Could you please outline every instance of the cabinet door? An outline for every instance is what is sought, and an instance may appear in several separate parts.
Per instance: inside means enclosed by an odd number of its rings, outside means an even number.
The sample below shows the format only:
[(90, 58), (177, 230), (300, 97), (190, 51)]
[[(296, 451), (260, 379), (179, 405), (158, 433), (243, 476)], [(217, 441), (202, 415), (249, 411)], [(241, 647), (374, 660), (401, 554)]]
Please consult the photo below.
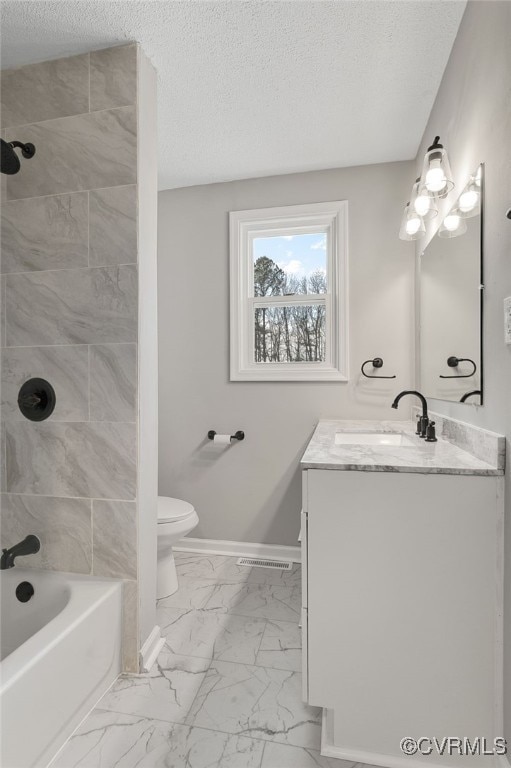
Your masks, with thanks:
[(419, 727), (423, 734), (477, 733), (493, 738), (494, 678), (497, 600), (496, 573), (497, 531), (497, 484), (495, 478), (446, 475), (308, 470), (308, 702), (335, 710), (335, 743), (387, 754), (399, 754), (399, 740)]

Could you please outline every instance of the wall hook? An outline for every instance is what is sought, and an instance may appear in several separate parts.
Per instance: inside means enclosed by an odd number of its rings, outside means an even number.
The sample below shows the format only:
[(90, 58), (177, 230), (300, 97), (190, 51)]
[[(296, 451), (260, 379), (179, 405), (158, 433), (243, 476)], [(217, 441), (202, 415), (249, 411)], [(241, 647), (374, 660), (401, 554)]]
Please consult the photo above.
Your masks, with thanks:
[(466, 374), (447, 375), (439, 375), (439, 377), (444, 379), (459, 378), (468, 378), (472, 376), (476, 373), (477, 369), (477, 365), (472, 359), (468, 358), (458, 358), (455, 356), (450, 356), (447, 360), (447, 365), (452, 368), (457, 368), (460, 362), (468, 362), (473, 365), (473, 369), (470, 373)]
[(375, 357), (374, 359), (365, 361), (361, 367), (361, 371), (364, 376), (368, 378), (387, 379), (395, 379), (396, 377), (395, 375), (391, 376), (380, 376), (370, 375), (365, 372), (364, 368), (367, 364), (371, 363), (374, 369), (379, 369), (383, 367), (383, 359), (379, 357)]

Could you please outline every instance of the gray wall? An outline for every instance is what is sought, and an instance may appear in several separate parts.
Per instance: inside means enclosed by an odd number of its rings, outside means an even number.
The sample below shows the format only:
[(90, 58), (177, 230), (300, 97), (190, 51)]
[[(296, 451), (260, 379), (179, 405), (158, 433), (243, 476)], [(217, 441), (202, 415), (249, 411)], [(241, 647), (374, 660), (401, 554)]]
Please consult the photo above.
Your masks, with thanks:
[[(159, 429), (160, 435), (159, 494), (181, 497), (195, 504), (201, 523), (191, 536), (296, 546), (301, 505), (299, 459), (319, 418), (397, 418), (407, 416), (407, 411), (397, 413), (389, 408), (395, 393), (413, 383), (413, 244), (401, 242), (397, 236), (403, 204), (413, 173), (413, 163), (396, 163), (273, 177), (165, 191), (159, 194), (158, 266), (159, 272)], [(229, 288), (228, 211), (344, 199), (349, 200), (350, 376), (349, 383), (229, 382)], [(224, 451), (215, 451), (205, 438), (209, 428), (224, 433), (245, 429), (247, 440)], [(382, 373), (397, 374), (396, 381), (371, 381), (359, 375), (362, 361), (380, 355), (386, 363)]]
[[(137, 458), (138, 388), (137, 149), (137, 45), (130, 45), (2, 72), (2, 125), (4, 138), (34, 142), (37, 151), (16, 176), (4, 177), (2, 213), (2, 442), (5, 473), (2, 482), (2, 546), (10, 546), (30, 532), (39, 535), (42, 544), (40, 554), (25, 559), (25, 565), (125, 579), (124, 668), (138, 671), (137, 601)], [(47, 378), (55, 388), (58, 404), (49, 420), (38, 424), (25, 420), (15, 404), (20, 385), (32, 376)]]
[(511, 420), (511, 347), (504, 344), (503, 315), (503, 299), (511, 294), (511, 222), (504, 216), (511, 203), (511, 44), (511, 2), (469, 2), (418, 154), (418, 169), (428, 144), (437, 133), (448, 151), (458, 190), (462, 188), (469, 175), (480, 162), (485, 162), (485, 179), (484, 284), (484, 406), (452, 404), (441, 401), (432, 401), (431, 406), (436, 411), (507, 435), (505, 573), (505, 616), (504, 735), (511, 745)]

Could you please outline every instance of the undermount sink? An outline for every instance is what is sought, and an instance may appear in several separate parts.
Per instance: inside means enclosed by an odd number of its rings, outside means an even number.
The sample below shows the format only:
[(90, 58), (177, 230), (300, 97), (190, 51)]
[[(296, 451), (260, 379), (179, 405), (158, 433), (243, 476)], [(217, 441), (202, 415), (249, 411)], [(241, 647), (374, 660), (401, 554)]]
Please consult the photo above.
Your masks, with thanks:
[(336, 432), (335, 437), (335, 445), (362, 445), (383, 447), (387, 446), (396, 447), (412, 447), (416, 444), (404, 433), (392, 432)]

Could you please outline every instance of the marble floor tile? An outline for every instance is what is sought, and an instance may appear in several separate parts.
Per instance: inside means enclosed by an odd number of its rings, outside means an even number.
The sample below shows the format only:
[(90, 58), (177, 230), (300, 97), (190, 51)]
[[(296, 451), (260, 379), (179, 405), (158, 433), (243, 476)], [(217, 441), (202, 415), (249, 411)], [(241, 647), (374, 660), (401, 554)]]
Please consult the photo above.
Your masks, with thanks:
[(204, 607), (208, 608), (222, 608), (227, 611), (235, 614), (270, 619), (299, 622), (301, 607), (301, 590), (297, 587), (286, 587), (243, 583), (241, 584), (218, 584), (214, 587)]
[(175, 552), (175, 558), (177, 570), (179, 578), (205, 579), (216, 581), (217, 583), (232, 582), (243, 582), (248, 580), (252, 569), (242, 566), (238, 566), (236, 563), (237, 558), (223, 555), (202, 555), (194, 553), (180, 552)]
[(51, 765), (51, 768), (260, 768), (264, 745), (262, 741), (182, 725), (168, 724), (155, 720), (98, 710), (94, 711), (80, 727)]
[(157, 621), (162, 630), (162, 634), (166, 639), (166, 647), (174, 653), (248, 664), (255, 664), (257, 655), (266, 625), (266, 620), (233, 615), (217, 610), (195, 610), (159, 607), (157, 613)]
[(178, 590), (172, 595), (158, 600), (157, 607), (166, 608), (180, 608), (189, 609), (193, 608), (198, 609), (203, 608), (215, 589), (215, 583), (210, 580), (183, 580), (179, 582)]
[(268, 620), (266, 626), (255, 662), (259, 666), (300, 672), (302, 667), (301, 630), (297, 624), (293, 622), (272, 621)]
[(261, 768), (364, 768), (362, 764), (352, 763), (347, 761), (331, 758), (323, 757), (319, 751), (315, 750), (281, 744), (274, 742), (266, 744)]
[(162, 652), (151, 672), (145, 674), (121, 676), (98, 704), (98, 708), (115, 712), (157, 719), (167, 722), (183, 723), (206, 675), (209, 664), (208, 660)]
[(282, 571), (277, 569), (256, 567), (251, 568), (248, 580), (249, 583), (265, 584), (268, 585), (294, 587), (301, 587), (301, 565), (294, 563), (291, 570), (287, 571)]
[(318, 750), (320, 745), (321, 719), (321, 709), (309, 707), (301, 702), (301, 677), (298, 673), (219, 661), (213, 661), (206, 675), (186, 720), (187, 724), (261, 739), (286, 743)]

